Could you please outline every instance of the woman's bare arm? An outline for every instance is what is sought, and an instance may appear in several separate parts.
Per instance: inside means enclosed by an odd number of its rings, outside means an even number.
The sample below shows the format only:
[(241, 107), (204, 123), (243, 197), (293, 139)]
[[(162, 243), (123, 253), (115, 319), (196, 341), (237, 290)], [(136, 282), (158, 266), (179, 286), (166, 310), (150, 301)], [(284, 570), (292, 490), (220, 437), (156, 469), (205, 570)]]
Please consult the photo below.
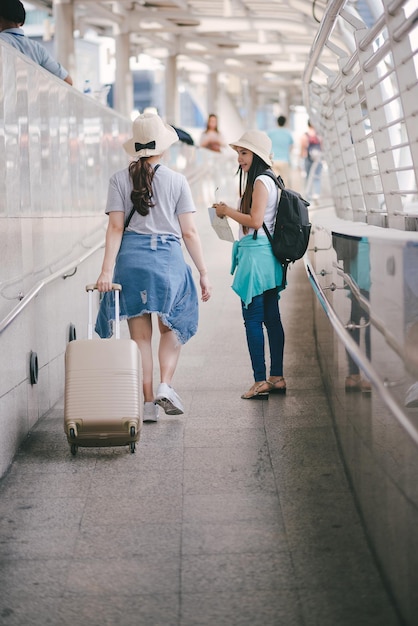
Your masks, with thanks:
[(114, 211), (109, 213), (109, 220), (106, 234), (104, 258), (103, 260), (101, 273), (97, 281), (98, 290), (102, 292), (111, 290), (115, 262), (117, 254), (119, 250), (124, 230), (124, 213), (120, 211)]
[(218, 217), (222, 217), (227, 216), (245, 227), (257, 230), (262, 227), (269, 194), (268, 190), (262, 182), (258, 180), (254, 186), (252, 200), (251, 214), (245, 214), (229, 206), (222, 202), (213, 204), (213, 206), (216, 210)]
[(207, 301), (210, 297), (212, 289), (208, 276), (208, 273), (203, 254), (200, 237), (196, 227), (194, 215), (193, 213), (185, 213), (179, 215), (179, 221), (184, 243), (189, 254), (200, 276), (200, 281), (202, 300)]

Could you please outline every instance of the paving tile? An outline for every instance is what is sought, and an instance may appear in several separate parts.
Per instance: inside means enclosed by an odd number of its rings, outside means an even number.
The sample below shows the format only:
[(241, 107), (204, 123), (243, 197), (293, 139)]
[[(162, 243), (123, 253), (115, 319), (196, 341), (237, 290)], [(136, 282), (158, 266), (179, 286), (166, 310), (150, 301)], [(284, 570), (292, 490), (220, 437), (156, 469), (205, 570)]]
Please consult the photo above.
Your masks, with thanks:
[(29, 528), (22, 526), (16, 527), (13, 529), (1, 531), (0, 548), (0, 561), (5, 558), (12, 560), (22, 561), (40, 559), (67, 559), (73, 556), (79, 531), (76, 523), (70, 527), (61, 523), (56, 526)]
[(159, 449), (166, 448), (182, 447), (183, 443), (184, 429), (184, 417), (180, 416), (167, 416), (160, 407), (160, 417), (157, 423), (145, 423), (142, 428), (140, 444), (144, 446), (157, 446)]
[(238, 438), (234, 447), (207, 448), (203, 447), (199, 448), (187, 448), (184, 452), (184, 470), (199, 470), (203, 472), (210, 471), (220, 467), (226, 467), (236, 471), (240, 469), (250, 468), (254, 468), (254, 471), (259, 471), (267, 465), (270, 470), (270, 464), (268, 450), (266, 441), (260, 441), (258, 445), (248, 446), (237, 445)]
[(65, 444), (65, 447), (52, 448), (48, 447), (36, 450), (25, 451), (24, 449), (20, 449), (14, 460), (15, 469), (26, 469), (34, 473), (60, 473), (65, 474), (77, 463), (76, 467), (88, 470), (94, 468), (99, 450), (90, 448), (83, 448), (83, 453), (74, 457), (70, 452), (69, 446)]
[(200, 448), (203, 446), (207, 448), (230, 448), (236, 446), (238, 440), (241, 451), (245, 448), (251, 450), (255, 448), (257, 449), (264, 444), (266, 437), (264, 425), (245, 428), (246, 427), (237, 427), (229, 422), (225, 422), (222, 427), (206, 428), (198, 425), (190, 419), (185, 427), (184, 442), (184, 448)]
[(51, 598), (58, 597), (64, 590), (68, 574), (69, 560), (52, 558), (16, 559), (2, 558), (0, 562), (0, 570), (1, 606), (12, 608), (24, 603), (28, 600)]
[(257, 554), (248, 554), (196, 555), (185, 555), (182, 560), (182, 569), (181, 576), (183, 593), (213, 593), (220, 592), (251, 593), (257, 591), (268, 591), (279, 590), (283, 588), (296, 588), (295, 574), (288, 551)]
[(356, 544), (350, 545), (346, 542), (335, 542), (333, 547), (330, 541), (325, 547), (317, 548), (311, 545), (310, 549), (305, 546), (303, 551), (296, 548), (292, 550), (292, 560), (300, 588), (340, 588), (344, 589), (363, 588), (374, 592), (381, 587), (381, 579), (366, 541), (363, 545)]
[(270, 553), (273, 545), (279, 550), (287, 550), (287, 539), (284, 526), (281, 520), (271, 522), (257, 521), (230, 521), (223, 523), (207, 523), (203, 522), (191, 523), (184, 523), (182, 530), (182, 554), (187, 555), (250, 553), (253, 554)]
[(155, 470), (169, 472), (181, 472), (183, 465), (183, 451), (181, 447), (168, 448), (160, 448), (155, 444), (149, 444), (146, 442), (141, 442), (135, 454), (135, 460), (130, 464), (127, 463), (123, 465), (123, 471), (127, 471), (131, 469), (133, 473), (139, 476), (140, 472), (140, 468), (145, 468), (150, 471)]
[(270, 494), (248, 494), (244, 493), (240, 494), (186, 495), (184, 496), (183, 515), (183, 519), (188, 522), (214, 522), (247, 521), (254, 520), (275, 521), (281, 518), (281, 509), (276, 495)]
[(181, 474), (164, 470), (137, 468), (137, 472), (133, 472), (123, 473), (115, 471), (111, 466), (107, 466), (105, 470), (95, 472), (89, 486), (89, 498), (102, 499), (111, 501), (116, 493), (118, 498), (126, 498), (127, 501), (148, 497), (154, 493), (167, 499), (177, 498), (181, 498), (182, 492), (182, 478)]
[(322, 391), (311, 392), (308, 394), (300, 393), (299, 390), (289, 389), (285, 395), (281, 395), (271, 396), (267, 405), (265, 415), (266, 425), (269, 435), (271, 428), (275, 425), (280, 427), (280, 430), (296, 428), (331, 426), (331, 420), (328, 403)]
[(284, 588), (272, 591), (259, 591), (253, 590), (249, 592), (237, 593), (220, 591), (216, 593), (182, 593), (182, 602), (181, 626), (297, 626), (305, 626), (302, 616), (297, 591), (293, 589)]
[(290, 491), (281, 494), (280, 501), (290, 549), (295, 550), (308, 551), (313, 548), (321, 548), (325, 550), (332, 550), (345, 549), (350, 546), (354, 552), (359, 549), (363, 550), (365, 538), (362, 526), (353, 502), (347, 499), (346, 492), (336, 493), (324, 492), (320, 497), (314, 492), (307, 492)]
[(4, 626), (58, 626), (56, 625), (65, 626), (78, 623), (76, 621), (68, 622), (63, 619), (60, 608), (60, 598), (24, 595), (24, 591), (20, 589), (20, 596), (16, 597), (9, 596), (5, 597), (0, 596), (0, 623)]
[(163, 520), (167, 523), (176, 523), (181, 520), (182, 512), (182, 500), (181, 496), (169, 499), (163, 494), (153, 494), (146, 497), (130, 498), (116, 496), (112, 499), (106, 498), (94, 498), (85, 503), (81, 524), (82, 529), (95, 527), (99, 521), (101, 526), (117, 526), (134, 525), (144, 523), (159, 523)]
[(84, 511), (85, 503), (82, 498), (50, 498), (44, 497), (41, 499), (37, 498), (35, 493), (32, 498), (20, 499), (11, 499), (6, 496), (1, 499), (0, 504), (0, 533), (15, 531), (27, 532), (42, 528), (46, 532), (48, 528), (54, 528), (58, 525), (65, 527), (71, 527), (80, 523)]
[(152, 594), (163, 585), (165, 593), (178, 593), (180, 584), (179, 565), (178, 557), (173, 555), (169, 558), (165, 555), (148, 554), (140, 555), (130, 558), (107, 558), (104, 550), (103, 558), (73, 559), (68, 565), (67, 578), (65, 587), (67, 594), (72, 595), (77, 599), (88, 596), (105, 597), (109, 594), (114, 594), (116, 584), (120, 595), (125, 597), (127, 603), (131, 597), (139, 594)]
[(44, 472), (34, 472), (30, 465), (20, 466), (19, 467), (14, 464), (2, 483), (1, 490), (4, 498), (11, 500), (19, 499), (24, 501), (27, 499), (32, 499), (35, 495), (38, 500), (45, 498), (84, 498), (90, 490), (94, 469), (81, 469), (74, 465), (67, 470), (64, 477), (61, 472), (55, 473), (48, 471), (46, 467)]
[(192, 424), (195, 428), (210, 429), (220, 429), (225, 427), (230, 428), (260, 428), (263, 424), (263, 407), (268, 401), (260, 401), (254, 402), (243, 411), (239, 403), (246, 402), (245, 400), (238, 400), (233, 402), (231, 408), (223, 409), (221, 413), (207, 408), (199, 414), (195, 414), (188, 418), (188, 424)]
[(67, 596), (59, 601), (59, 611), (60, 621), (54, 626), (110, 626), (180, 626), (180, 603), (179, 594), (160, 592), (162, 586), (161, 581), (156, 586), (156, 591), (148, 594), (134, 593), (129, 596), (112, 592), (102, 596)]
[(196, 470), (191, 470), (185, 471), (183, 476), (184, 484), (184, 492), (185, 496), (202, 494), (209, 495), (213, 494), (252, 493), (260, 493), (276, 495), (277, 490), (274, 476), (270, 468), (265, 469), (261, 468), (257, 468), (245, 470), (228, 466), (214, 470), (201, 472), (197, 473)]
[(276, 455), (290, 467), (302, 465), (307, 467), (311, 467), (315, 465), (338, 465), (343, 467), (338, 452), (334, 432), (329, 426), (324, 427), (318, 427), (288, 430), (274, 433), (269, 433), (269, 447), (273, 456)]
[(300, 591), (303, 600), (302, 605), (304, 624), (308, 626), (401, 626), (402, 622), (389, 601), (385, 592), (371, 590), (364, 586), (350, 586), (349, 593), (347, 587), (308, 588)]
[(293, 460), (291, 465), (287, 465), (272, 452), (272, 462), (274, 470), (274, 474), (281, 493), (287, 492), (312, 493), (321, 500), (324, 493), (337, 493), (347, 489), (347, 480), (343, 469), (340, 464), (333, 464), (331, 459), (328, 464), (325, 458), (320, 465), (319, 462), (311, 467), (304, 458), (297, 460)]
[(72, 555), (77, 559), (96, 558), (100, 555), (105, 554), (107, 558), (129, 558), (146, 555), (166, 555), (170, 557), (180, 558), (182, 528), (181, 523), (166, 523), (162, 522), (125, 524), (123, 526), (101, 525), (97, 522), (95, 526), (79, 528), (75, 538)]

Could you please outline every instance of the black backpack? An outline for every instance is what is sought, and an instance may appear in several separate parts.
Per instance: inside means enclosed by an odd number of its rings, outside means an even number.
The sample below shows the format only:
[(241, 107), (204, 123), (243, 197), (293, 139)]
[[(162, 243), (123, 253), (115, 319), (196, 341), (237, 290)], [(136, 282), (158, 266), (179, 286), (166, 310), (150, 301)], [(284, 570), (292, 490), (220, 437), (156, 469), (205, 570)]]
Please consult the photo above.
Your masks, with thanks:
[(272, 246), (273, 253), (283, 266), (283, 286), (285, 285), (286, 279), (287, 268), (290, 263), (302, 258), (307, 249), (309, 241), (311, 226), (309, 219), (308, 207), (310, 203), (303, 198), (300, 194), (290, 189), (286, 189), (283, 181), (280, 176), (276, 177), (270, 169), (262, 173), (273, 179), (277, 186), (282, 190), (277, 210), (273, 235), (272, 237), (263, 221), (263, 227)]

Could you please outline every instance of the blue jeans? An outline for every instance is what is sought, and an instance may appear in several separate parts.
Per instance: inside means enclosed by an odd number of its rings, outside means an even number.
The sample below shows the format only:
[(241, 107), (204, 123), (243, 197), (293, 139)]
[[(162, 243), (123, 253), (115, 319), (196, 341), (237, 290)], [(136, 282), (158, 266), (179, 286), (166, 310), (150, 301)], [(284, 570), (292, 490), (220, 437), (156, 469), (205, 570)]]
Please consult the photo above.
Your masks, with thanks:
[(270, 376), (283, 376), (284, 333), (279, 310), (279, 304), (277, 294), (277, 288), (267, 291), (253, 298), (252, 302), (245, 308), (242, 302), (242, 310), (248, 345), (255, 382), (266, 380), (265, 345), (263, 325), (266, 327), (270, 352)]

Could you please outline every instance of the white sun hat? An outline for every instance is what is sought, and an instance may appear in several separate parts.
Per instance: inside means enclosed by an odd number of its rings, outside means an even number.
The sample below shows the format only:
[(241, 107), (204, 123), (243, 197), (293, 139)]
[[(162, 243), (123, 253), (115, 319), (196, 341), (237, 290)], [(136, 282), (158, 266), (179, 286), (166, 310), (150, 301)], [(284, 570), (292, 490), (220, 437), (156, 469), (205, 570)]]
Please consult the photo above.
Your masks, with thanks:
[(132, 130), (132, 138), (123, 144), (124, 148), (129, 155), (133, 157), (147, 157), (156, 155), (160, 155), (179, 139), (177, 134), (173, 127), (165, 123), (158, 115), (151, 113), (145, 113), (140, 115), (133, 121)]
[(257, 130), (248, 130), (243, 134), (239, 140), (229, 144), (233, 149), (237, 150), (237, 148), (244, 148), (249, 150), (260, 157), (267, 165), (272, 165), (272, 143), (270, 138), (265, 132)]

